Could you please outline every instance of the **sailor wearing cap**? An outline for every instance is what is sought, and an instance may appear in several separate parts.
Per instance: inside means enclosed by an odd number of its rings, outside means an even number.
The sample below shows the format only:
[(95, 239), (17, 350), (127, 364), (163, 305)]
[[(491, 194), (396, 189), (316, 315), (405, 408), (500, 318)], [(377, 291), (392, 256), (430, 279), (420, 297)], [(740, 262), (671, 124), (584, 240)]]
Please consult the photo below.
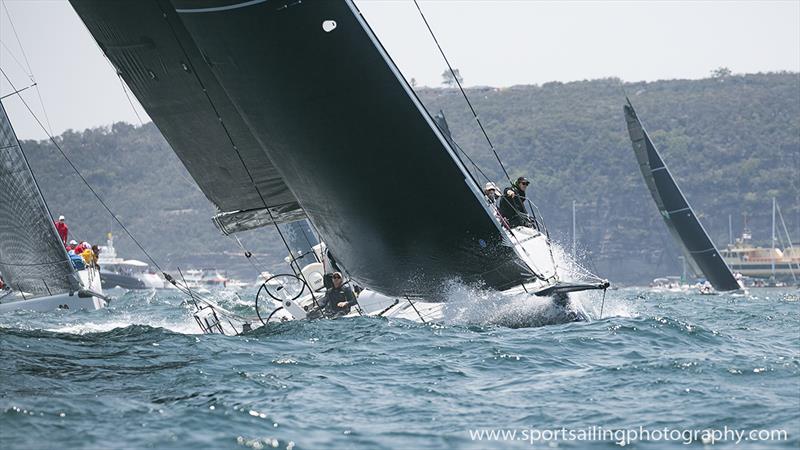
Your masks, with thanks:
[(526, 199), (526, 190), (530, 182), (524, 177), (519, 177), (510, 187), (506, 189), (500, 202), (500, 212), (508, 221), (511, 228), (522, 226), (531, 227), (533, 223), (525, 205)]
[(501, 194), (495, 183), (491, 182), (487, 182), (484, 187), (483, 193), (486, 197), (488, 202), (491, 206), (495, 206), (498, 198), (500, 198)]
[(66, 245), (68, 236), (68, 227), (65, 221), (65, 217), (62, 215), (60, 215), (55, 223), (55, 227), (61, 240), (64, 245)]
[(329, 317), (334, 317), (344, 315), (350, 312), (351, 307), (356, 305), (357, 301), (352, 289), (348, 286), (344, 285), (344, 280), (341, 272), (333, 272), (332, 277), (333, 287), (326, 292), (326, 294), (320, 302), (320, 306), (324, 309), (324, 314)]

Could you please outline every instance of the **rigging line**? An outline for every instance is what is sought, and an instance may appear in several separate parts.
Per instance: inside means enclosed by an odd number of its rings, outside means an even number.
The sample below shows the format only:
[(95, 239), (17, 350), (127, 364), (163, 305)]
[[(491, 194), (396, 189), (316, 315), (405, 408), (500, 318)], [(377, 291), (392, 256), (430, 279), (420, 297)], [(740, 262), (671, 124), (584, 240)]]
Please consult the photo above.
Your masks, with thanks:
[(47, 124), (51, 134), (53, 134), (52, 126), (49, 117), (45, 108), (41, 93), (38, 87), (35, 83), (33, 72), (28, 58), (15, 27), (5, 1), (0, 0), (2, 4), (16, 40), (22, 54), (27, 67), (27, 75), (36, 86), (35, 90), (36, 90), (38, 99)]
[[(96, 39), (92, 38), (91, 41), (93, 42), (113, 71), (119, 78), (125, 95), (129, 102), (137, 118), (142, 126), (144, 125), (142, 120), (137, 111), (129, 95), (125, 84), (120, 71), (115, 65), (109, 58), (106, 54), (104, 50), (100, 45)], [(83, 24), (85, 29), (91, 38), (91, 32), (89, 32), (85, 24)], [(195, 187), (197, 185), (191, 184)]]
[[(785, 233), (788, 243), (788, 248), (792, 250), (792, 255), (794, 255), (794, 248), (780, 208), (779, 204), (776, 201), (776, 209)], [(789, 258), (789, 266), (790, 272), (794, 281), (797, 282), (797, 277), (794, 270), (794, 263), (792, 262), (793, 258)], [(787, 246), (782, 243), (782, 245), (785, 251)], [(782, 242), (782, 237), (780, 241)], [(800, 263), (798, 265), (800, 268)], [(780, 233), (777, 234), (780, 236)]]
[(495, 148), (466, 93), (448, 59), (445, 54), (424, 14), (421, 9), (417, 0), (413, 0), (415, 5), (430, 34), (439, 50), (443, 58), (461, 93), (469, 107), (484, 136), (506, 177), (511, 184), (510, 177)]
[[(253, 268), (260, 274), (260, 273), (264, 272), (265, 265), (258, 259), (254, 253), (246, 249), (239, 237), (235, 235), (229, 235), (234, 238), (240, 248), (244, 253), (244, 255)], [(252, 256), (253, 260), (250, 260)], [(255, 263), (252, 261), (255, 260)]]
[[(456, 149), (462, 153), (473, 166), (487, 181), (491, 181), (491, 180), (467, 153), (455, 140), (451, 134), (449, 141)], [(434, 123), (444, 137), (445, 133), (444, 131), (435, 120)]]
[(603, 288), (603, 295), (601, 304), (600, 317), (598, 318), (602, 319), (603, 313), (604, 305), (607, 289), (606, 287), (604, 290)]
[[(44, 119), (51, 134), (53, 134), (53, 126), (50, 122), (50, 116), (47, 115), (47, 110), (44, 106), (44, 100), (42, 100), (42, 91), (39, 90), (39, 86), (33, 76), (33, 69), (31, 69), (31, 64), (25, 51), (25, 47), (23, 47), (13, 20), (11, 20), (11, 13), (8, 12), (8, 7), (4, 1), (0, 0), (3, 5), (3, 9), (5, 9), (9, 24), (11, 24), (11, 28), (17, 41), (17, 45), (22, 53), (22, 56), (25, 60), (25, 64), (28, 68), (26, 74), (36, 88), (36, 95), (39, 99), (39, 104), (42, 108), (42, 112), (44, 115)], [(6, 49), (14, 60), (17, 60), (14, 55), (7, 46)], [(24, 72), (25, 68), (20, 64), (20, 66)]]
[[(56, 140), (47, 130), (28, 104), (21, 95), (17, 95), (37, 123), (47, 135), (49, 139), (54, 145), (74, 171), (88, 188), (103, 207), (120, 226), (133, 241), (156, 268), (163, 273), (164, 271), (151, 255), (150, 255), (142, 245), (130, 232), (127, 228), (107, 205), (66, 154)], [(0, 68), (0, 72), (14, 89), (16, 89), (6, 73)]]
[(6, 95), (0, 96), (0, 100), (1, 100), (14, 95), (22, 92), (36, 85), (36, 83), (32, 84), (23, 88), (10, 93)]
[[(218, 110), (193, 64), (191, 58), (189, 58), (184, 46), (178, 38), (171, 22), (167, 18), (166, 12), (162, 10), (162, 13), (179, 47), (186, 58), (186, 63), (190, 67), (195, 78), (202, 89), (207, 100), (210, 106), (219, 120), (220, 124), (249, 179), (251, 183), (263, 204), (283, 243), (288, 252), (292, 252), (268, 205), (256, 183), (252, 174), (245, 163), (241, 154), (231, 134), (223, 120)], [(299, 265), (295, 262), (299, 276), (308, 284), (303, 275)], [(317, 302), (312, 290), (312, 298)]]
[(28, 71), (18, 59), (7, 45), (2, 41), (0, 41), (0, 46), (1, 44), (3, 48), (5, 48), (8, 53), (17, 64), (22, 71), (30, 78), (32, 82), (34, 81), (32, 75), (28, 73)]
[(27, 66), (28, 70), (28, 74), (31, 78), (33, 76), (30, 64), (24, 49), (21, 44), (21, 41), (15, 27), (9, 11), (5, 1), (0, 1), (5, 11), (10, 25), (17, 42)]
[(133, 102), (129, 94), (123, 79), (122, 78), (118, 71), (117, 74), (124, 93), (131, 107), (139, 122), (143, 128), (144, 124), (138, 112), (135, 107)]

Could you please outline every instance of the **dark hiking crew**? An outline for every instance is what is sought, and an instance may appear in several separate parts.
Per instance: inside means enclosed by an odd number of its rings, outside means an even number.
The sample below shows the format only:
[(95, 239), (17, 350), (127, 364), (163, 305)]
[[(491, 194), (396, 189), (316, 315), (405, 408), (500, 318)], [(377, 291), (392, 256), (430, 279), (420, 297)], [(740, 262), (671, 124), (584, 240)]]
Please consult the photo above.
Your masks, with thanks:
[(534, 228), (538, 229), (536, 220), (532, 213), (529, 214), (525, 204), (527, 199), (526, 196), (526, 190), (530, 182), (524, 177), (519, 177), (511, 186), (505, 189), (499, 200), (499, 211), (503, 218), (507, 221), (510, 228), (513, 228), (521, 226)]
[(332, 286), (326, 291), (326, 295), (319, 300), (319, 313), (325, 317), (336, 317), (345, 315), (351, 312), (351, 308), (357, 304), (356, 296), (350, 286), (345, 285), (343, 277), (341, 273), (337, 271), (331, 275)]

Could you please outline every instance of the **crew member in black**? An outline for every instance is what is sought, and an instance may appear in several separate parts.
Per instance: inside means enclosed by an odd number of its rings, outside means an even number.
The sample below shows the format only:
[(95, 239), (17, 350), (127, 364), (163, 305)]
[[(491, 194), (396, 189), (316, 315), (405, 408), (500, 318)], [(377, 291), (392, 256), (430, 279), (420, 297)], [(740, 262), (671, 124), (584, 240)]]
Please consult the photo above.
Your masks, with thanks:
[(505, 190), (500, 201), (500, 212), (508, 221), (511, 228), (521, 226), (532, 227), (534, 222), (529, 215), (525, 206), (526, 196), (526, 190), (530, 182), (524, 177), (519, 177), (513, 184), (513, 185)]
[(344, 315), (349, 313), (352, 306), (357, 304), (356, 298), (351, 288), (343, 285), (344, 280), (340, 272), (333, 272), (332, 277), (333, 287), (327, 291), (320, 303), (321, 308), (325, 311), (325, 315), (334, 317)]

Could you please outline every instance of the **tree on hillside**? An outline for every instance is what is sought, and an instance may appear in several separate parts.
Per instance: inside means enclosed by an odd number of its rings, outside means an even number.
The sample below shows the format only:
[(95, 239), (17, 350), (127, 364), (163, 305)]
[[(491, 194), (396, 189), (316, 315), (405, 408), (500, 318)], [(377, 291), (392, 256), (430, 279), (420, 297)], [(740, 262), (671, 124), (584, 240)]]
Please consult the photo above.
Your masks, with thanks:
[(732, 75), (732, 72), (729, 68), (725, 67), (719, 67), (719, 68), (712, 70), (711, 73), (712, 78), (724, 78), (728, 77)]
[(447, 87), (455, 87), (457, 83), (456, 84), (456, 79), (459, 84), (463, 84), (463, 78), (460, 74), (459, 69), (454, 69), (452, 72), (448, 69), (443, 72), (442, 75), (443, 81), (441, 83)]
[(415, 78), (412, 77), (410, 80), (410, 83), (411, 87), (415, 87), (417, 86), (417, 82)]

